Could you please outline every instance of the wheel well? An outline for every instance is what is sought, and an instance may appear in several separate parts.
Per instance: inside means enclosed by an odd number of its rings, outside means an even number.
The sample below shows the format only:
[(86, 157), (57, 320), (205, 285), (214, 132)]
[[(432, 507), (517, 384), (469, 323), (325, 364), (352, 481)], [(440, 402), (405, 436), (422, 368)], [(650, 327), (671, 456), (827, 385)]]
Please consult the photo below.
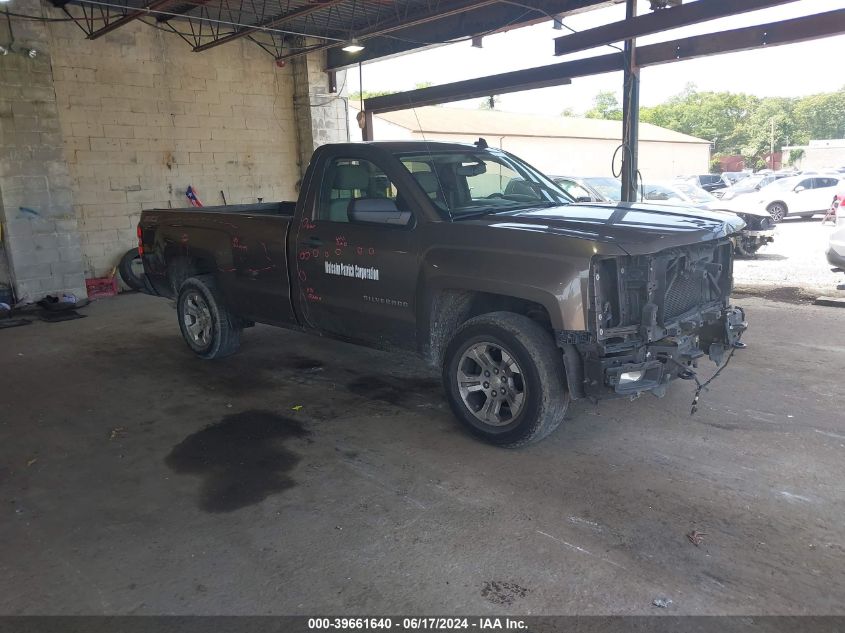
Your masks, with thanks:
[(424, 356), (431, 365), (439, 366), (442, 362), (442, 356), (455, 331), (466, 321), (477, 316), (492, 312), (505, 311), (524, 315), (538, 323), (549, 332), (553, 331), (549, 314), (544, 306), (536, 302), (520, 298), (478, 291), (456, 290), (443, 290), (432, 301), (427, 337), (424, 343)]
[(765, 208), (768, 210), (773, 206), (777, 204), (782, 205), (785, 210), (788, 211), (788, 205), (786, 205), (786, 203), (782, 201), (777, 200), (772, 202)]
[(168, 263), (167, 268), (168, 279), (172, 289), (174, 297), (178, 295), (179, 289), (184, 281), (190, 277), (201, 274), (207, 274), (215, 272), (215, 267), (213, 263), (203, 258), (183, 255), (179, 255), (171, 258)]

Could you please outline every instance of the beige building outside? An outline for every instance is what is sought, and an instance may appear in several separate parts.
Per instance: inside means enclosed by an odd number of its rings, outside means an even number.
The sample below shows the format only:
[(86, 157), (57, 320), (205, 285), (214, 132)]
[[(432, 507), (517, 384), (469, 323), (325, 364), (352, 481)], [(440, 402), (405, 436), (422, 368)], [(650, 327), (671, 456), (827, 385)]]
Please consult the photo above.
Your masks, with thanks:
[[(518, 156), (549, 175), (612, 176), (611, 162), (614, 152), (621, 142), (622, 130), (620, 121), (565, 117), (555, 117), (492, 111), (431, 106), (380, 114), (374, 117), (374, 140), (396, 140), (419, 139), (460, 142), (473, 142), (483, 136), (489, 145), (501, 148)], [(640, 123), (639, 169), (646, 180), (670, 179), (676, 176), (709, 172), (710, 142), (646, 123)], [(350, 106), (350, 124), (354, 140), (357, 110)], [(617, 156), (617, 169), (621, 156)]]

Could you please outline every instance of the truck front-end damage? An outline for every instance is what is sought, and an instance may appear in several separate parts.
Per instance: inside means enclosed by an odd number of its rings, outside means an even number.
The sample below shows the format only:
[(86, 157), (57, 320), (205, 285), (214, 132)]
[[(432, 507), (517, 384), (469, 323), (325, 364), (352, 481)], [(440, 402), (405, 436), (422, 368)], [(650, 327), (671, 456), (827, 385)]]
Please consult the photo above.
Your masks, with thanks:
[[(652, 255), (597, 257), (592, 261), (589, 288), (590, 302), (588, 316), (590, 331), (582, 333), (559, 332), (559, 342), (564, 350), (568, 380), (573, 397), (584, 396), (594, 399), (638, 395), (647, 391), (662, 397), (669, 381), (675, 378), (692, 378), (699, 359), (707, 356), (717, 364), (721, 363), (727, 350), (736, 345), (746, 326), (743, 309), (730, 306), (733, 252), (730, 240), (726, 238), (682, 247), (671, 248)], [(580, 360), (580, 367), (572, 367)]]

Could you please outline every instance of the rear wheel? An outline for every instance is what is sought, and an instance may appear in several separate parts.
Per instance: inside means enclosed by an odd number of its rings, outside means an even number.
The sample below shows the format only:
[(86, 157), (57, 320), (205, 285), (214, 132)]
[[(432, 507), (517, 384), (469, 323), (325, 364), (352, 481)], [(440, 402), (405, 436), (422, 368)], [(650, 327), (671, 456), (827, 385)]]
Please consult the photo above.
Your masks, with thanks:
[(517, 447), (543, 439), (562, 422), (570, 398), (566, 389), (562, 357), (551, 335), (536, 322), (524, 316), (504, 311), (480, 316), (468, 321), (457, 331), (446, 351), (443, 372), (444, 384), (451, 408), (467, 430), (484, 440), (499, 446)]
[(242, 327), (236, 316), (232, 315), (221, 300), (211, 277), (189, 277), (181, 284), (177, 301), (177, 313), (181, 332), (189, 348), (200, 357), (206, 359), (221, 358), (235, 353), (239, 348)]
[(121, 278), (127, 286), (134, 290), (145, 290), (143, 263), (136, 247), (126, 252), (119, 263), (118, 270)]
[(780, 202), (776, 202), (771, 204), (767, 207), (767, 210), (776, 224), (780, 222), (786, 217), (788, 211), (786, 205)]

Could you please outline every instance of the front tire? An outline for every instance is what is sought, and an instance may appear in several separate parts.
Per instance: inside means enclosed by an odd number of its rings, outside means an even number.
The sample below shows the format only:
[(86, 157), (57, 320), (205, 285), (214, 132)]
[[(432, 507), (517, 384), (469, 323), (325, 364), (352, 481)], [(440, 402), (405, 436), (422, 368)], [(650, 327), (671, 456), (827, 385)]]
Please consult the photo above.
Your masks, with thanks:
[(534, 321), (524, 316), (507, 312), (495, 312), (471, 319), (460, 327), (448, 345), (444, 359), (443, 380), (449, 403), (455, 415), (470, 433), (494, 445), (515, 448), (543, 439), (558, 427), (563, 418), (569, 403), (562, 357), (550, 333)]
[(786, 216), (788, 212), (786, 205), (780, 202), (776, 202), (771, 204), (767, 207), (767, 211), (768, 211), (775, 223), (780, 223)]
[(221, 358), (233, 354), (239, 349), (241, 329), (240, 321), (229, 312), (219, 295), (212, 278), (203, 276), (189, 277), (181, 284), (177, 300), (177, 313), (181, 332), (189, 348), (198, 356), (204, 359)]

